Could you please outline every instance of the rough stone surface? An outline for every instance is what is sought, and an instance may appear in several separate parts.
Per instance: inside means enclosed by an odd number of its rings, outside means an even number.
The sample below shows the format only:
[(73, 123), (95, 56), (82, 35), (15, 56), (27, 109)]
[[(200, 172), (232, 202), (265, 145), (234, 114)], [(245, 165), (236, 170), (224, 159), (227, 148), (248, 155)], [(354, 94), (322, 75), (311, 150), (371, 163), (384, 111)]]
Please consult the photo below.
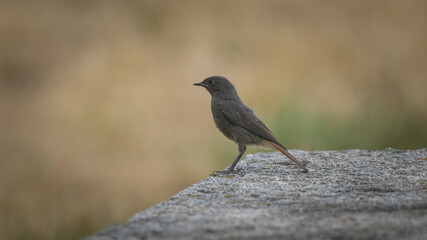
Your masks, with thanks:
[(249, 156), (237, 165), (237, 169), (243, 169), (240, 174), (226, 175), (206, 178), (173, 196), (168, 200), (135, 215), (125, 224), (110, 227), (86, 239), (97, 240), (126, 239), (317, 239), (427, 239), (427, 149), (405, 150), (386, 149), (377, 151), (356, 150), (336, 151), (290, 151), (296, 158), (302, 160), (311, 171), (305, 174), (296, 165), (292, 164), (279, 153), (261, 153)]

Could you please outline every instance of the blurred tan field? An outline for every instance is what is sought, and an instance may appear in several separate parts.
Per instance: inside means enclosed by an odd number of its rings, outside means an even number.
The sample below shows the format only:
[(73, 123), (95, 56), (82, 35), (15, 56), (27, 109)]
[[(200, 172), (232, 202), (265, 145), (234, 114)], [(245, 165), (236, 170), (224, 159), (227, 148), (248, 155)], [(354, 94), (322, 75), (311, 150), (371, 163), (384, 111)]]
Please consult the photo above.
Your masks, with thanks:
[[(213, 75), (224, 75), (234, 83), (243, 101), (255, 110), (287, 149), (319, 150), (357, 148), (374, 149), (389, 147), (411, 149), (426, 147), (427, 127), (427, 1), (150, 1), (0, 1), (0, 239), (76, 239), (93, 233), (110, 225), (123, 222), (135, 213), (164, 200), (214, 171), (228, 166), (237, 154), (237, 147), (215, 129), (210, 110), (210, 97), (206, 90), (191, 85)], [(250, 154), (261, 150), (251, 149)]]

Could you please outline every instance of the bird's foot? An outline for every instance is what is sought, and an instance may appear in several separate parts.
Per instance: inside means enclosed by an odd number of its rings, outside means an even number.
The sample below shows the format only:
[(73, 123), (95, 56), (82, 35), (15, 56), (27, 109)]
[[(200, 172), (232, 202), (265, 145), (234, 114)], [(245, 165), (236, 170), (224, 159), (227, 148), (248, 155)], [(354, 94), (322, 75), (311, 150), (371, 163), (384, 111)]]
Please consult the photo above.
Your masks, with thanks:
[(209, 176), (215, 176), (213, 177), (221, 176), (225, 176), (230, 173), (229, 172), (228, 170), (219, 170), (221, 171), (216, 171), (212, 172)]
[(219, 171), (215, 171), (209, 175), (212, 176), (216, 177), (219, 176), (227, 176), (238, 175), (242, 177), (246, 174), (246, 171), (242, 169), (237, 169), (231, 170), (228, 168), (229, 169)]

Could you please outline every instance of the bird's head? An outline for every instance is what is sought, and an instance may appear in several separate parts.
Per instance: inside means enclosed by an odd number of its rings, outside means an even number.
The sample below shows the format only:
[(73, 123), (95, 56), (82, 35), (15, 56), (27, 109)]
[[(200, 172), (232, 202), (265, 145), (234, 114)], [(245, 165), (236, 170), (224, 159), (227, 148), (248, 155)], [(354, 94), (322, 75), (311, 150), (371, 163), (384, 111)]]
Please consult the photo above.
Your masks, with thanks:
[(229, 80), (224, 77), (220, 76), (212, 76), (199, 83), (194, 83), (193, 85), (197, 86), (201, 86), (207, 89), (213, 98), (214, 97), (222, 97), (225, 99), (233, 98), (237, 97), (238, 98), (236, 90), (234, 86)]

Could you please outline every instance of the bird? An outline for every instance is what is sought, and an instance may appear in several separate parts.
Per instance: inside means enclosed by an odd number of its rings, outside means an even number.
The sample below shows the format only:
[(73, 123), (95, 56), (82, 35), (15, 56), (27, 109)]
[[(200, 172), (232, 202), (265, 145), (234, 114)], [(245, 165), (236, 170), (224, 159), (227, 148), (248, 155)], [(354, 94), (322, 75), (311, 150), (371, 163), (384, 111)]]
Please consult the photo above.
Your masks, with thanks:
[(306, 172), (308, 172), (307, 168), (293, 156), (289, 152), (276, 138), (266, 125), (256, 116), (253, 110), (244, 104), (240, 98), (234, 85), (226, 78), (222, 76), (211, 76), (198, 83), (192, 85), (204, 87), (211, 94), (211, 109), (216, 127), (229, 139), (235, 142), (238, 146), (239, 153), (230, 167), (225, 171), (229, 173), (234, 172), (237, 164), (246, 150), (248, 146), (254, 145), (278, 150)]

